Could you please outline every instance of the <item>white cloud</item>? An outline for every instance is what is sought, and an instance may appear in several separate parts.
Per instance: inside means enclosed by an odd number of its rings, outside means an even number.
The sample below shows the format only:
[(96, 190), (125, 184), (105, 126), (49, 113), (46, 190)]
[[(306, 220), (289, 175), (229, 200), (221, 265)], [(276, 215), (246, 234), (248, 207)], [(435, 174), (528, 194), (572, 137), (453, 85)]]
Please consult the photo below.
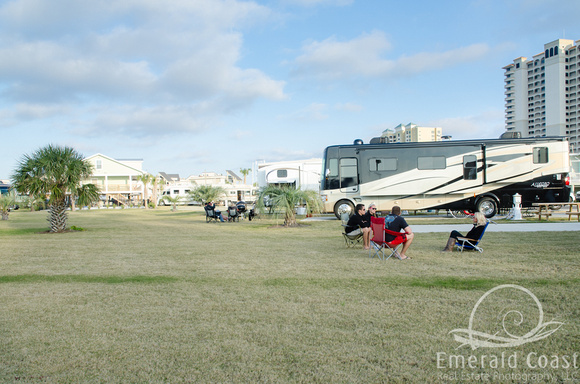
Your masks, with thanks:
[(504, 111), (494, 110), (489, 110), (473, 116), (465, 116), (451, 117), (434, 120), (426, 123), (425, 126), (442, 127), (442, 135), (451, 135), (454, 140), (488, 138), (499, 138), (500, 135), (505, 132), (504, 115)]
[(317, 158), (321, 157), (321, 152), (318, 150), (314, 151), (300, 150), (290, 150), (292, 149), (277, 147), (265, 152), (260, 156), (258, 158), (264, 159), (268, 162), (287, 161), (304, 159)]
[(163, 105), (152, 107), (142, 107), (130, 105), (119, 107), (104, 107), (100, 106), (86, 113), (94, 117), (77, 124), (72, 124), (75, 133), (93, 136), (99, 136), (110, 133), (134, 137), (161, 136), (167, 136), (177, 132), (196, 133), (208, 128), (213, 118), (213, 114), (211, 111), (214, 106), (207, 104), (201, 104), (193, 106)]
[(295, 60), (296, 65), (293, 73), (297, 75), (314, 76), (327, 79), (338, 79), (357, 75), (370, 76), (379, 76), (392, 68), (393, 63), (379, 58), (382, 53), (390, 49), (390, 45), (384, 33), (379, 31), (375, 31), (349, 41), (343, 42), (338, 41), (333, 37), (320, 42), (315, 41), (304, 45), (302, 49), (304, 53)]
[[(256, 3), (227, 0), (172, 1), (144, 0), (81, 2), (74, 0), (16, 0), (0, 5), (0, 100), (7, 104), (24, 101), (49, 105), (60, 103), (64, 106), (74, 103), (82, 132), (91, 133), (97, 124), (103, 124), (106, 129), (117, 128), (124, 132), (145, 135), (160, 134), (152, 125), (163, 124), (163, 132), (175, 130), (194, 132), (205, 127), (204, 121), (213, 119), (218, 114), (245, 107), (262, 98), (274, 100), (285, 99), (284, 82), (272, 78), (257, 68), (243, 68), (239, 65), (243, 43), (242, 28), (268, 19), (270, 10)], [(111, 102), (123, 106), (110, 108)]]
[(391, 44), (384, 33), (380, 31), (374, 31), (348, 41), (338, 41), (333, 37), (320, 42), (316, 41), (305, 44), (302, 48), (303, 54), (296, 58), (292, 72), (295, 76), (304, 77), (315, 77), (322, 80), (336, 80), (362, 77), (367, 78), (383, 78), (404, 75), (413, 75), (421, 73), (455, 66), (463, 63), (477, 61), (489, 53), (490, 48), (485, 44), (475, 44), (451, 50), (440, 52), (422, 52), (393, 59), (385, 58), (385, 54), (391, 49)]

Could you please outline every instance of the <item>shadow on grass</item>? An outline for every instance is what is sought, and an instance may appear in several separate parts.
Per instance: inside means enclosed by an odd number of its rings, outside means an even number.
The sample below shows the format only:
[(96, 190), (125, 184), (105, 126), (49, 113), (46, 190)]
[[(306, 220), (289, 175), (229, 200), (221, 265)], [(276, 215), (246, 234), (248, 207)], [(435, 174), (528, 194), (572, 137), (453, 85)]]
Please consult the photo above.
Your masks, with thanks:
[(5, 276), (0, 276), (0, 283), (35, 283), (39, 282), (60, 283), (91, 283), (114, 284), (123, 284), (127, 283), (144, 284), (163, 284), (176, 282), (179, 279), (165, 276), (101, 276), (79, 275), (7, 275)]

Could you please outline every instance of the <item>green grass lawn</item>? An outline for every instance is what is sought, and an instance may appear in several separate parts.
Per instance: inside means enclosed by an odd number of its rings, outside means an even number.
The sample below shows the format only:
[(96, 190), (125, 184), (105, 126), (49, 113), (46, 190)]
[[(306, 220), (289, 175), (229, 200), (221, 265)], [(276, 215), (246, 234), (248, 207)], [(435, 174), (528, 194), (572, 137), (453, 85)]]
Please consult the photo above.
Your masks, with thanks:
[[(8, 221), (0, 221), (0, 382), (101, 383), (261, 382), (268, 383), (316, 383), (580, 382), (580, 356), (574, 366), (571, 359), (580, 351), (579, 236), (576, 232), (508, 233), (487, 232), (483, 241), (485, 253), (440, 253), (448, 235), (440, 233), (418, 234), (409, 252), (412, 261), (370, 259), (362, 249), (345, 249), (339, 221), (317, 221), (291, 230), (275, 226), (281, 221), (264, 219), (250, 222), (207, 224), (201, 212), (184, 208), (172, 213), (168, 208), (155, 210), (95, 210), (70, 213), (69, 224), (86, 230), (60, 234), (47, 234), (47, 212), (13, 212)], [(557, 331), (543, 339), (510, 348), (460, 348), (450, 331), (467, 327), (475, 304), (487, 291), (501, 284), (517, 284), (530, 290), (542, 304), (544, 323), (553, 320), (564, 323)], [(494, 293), (479, 308), (474, 326), (493, 334), (506, 312), (508, 331), (521, 337), (538, 323), (538, 311), (530, 297), (509, 289)], [(454, 366), (461, 358), (478, 360), (475, 365)], [(516, 367), (508, 366), (508, 357), (515, 355)], [(504, 366), (492, 363), (504, 353)], [(513, 321), (520, 319), (515, 309), (523, 315), (520, 327)], [(408, 218), (411, 226), (422, 219)]]

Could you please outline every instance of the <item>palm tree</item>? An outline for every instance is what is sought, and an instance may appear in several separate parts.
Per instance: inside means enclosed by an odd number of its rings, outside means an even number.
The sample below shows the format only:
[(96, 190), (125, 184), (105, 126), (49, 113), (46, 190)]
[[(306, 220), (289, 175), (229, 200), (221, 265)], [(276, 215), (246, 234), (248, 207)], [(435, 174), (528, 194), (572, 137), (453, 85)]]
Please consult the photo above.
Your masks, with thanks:
[(5, 195), (0, 195), (0, 210), (1, 220), (8, 220), (11, 207), (15, 204), (15, 199), (13, 195), (7, 194), (3, 194)]
[(247, 175), (251, 172), (251, 169), (249, 168), (242, 168), (241, 170), (240, 168), (240, 173), (243, 175), (244, 179), (244, 184), (246, 184), (246, 179)]
[(30, 208), (30, 211), (33, 212), (36, 210), (36, 205), (40, 206), (40, 209), (46, 209), (45, 200), (46, 200), (44, 195), (42, 196), (36, 196), (31, 195), (23, 197), (23, 206)]
[(182, 200), (182, 196), (171, 197), (171, 196), (166, 195), (162, 198), (166, 201), (169, 202), (172, 206), (171, 210), (176, 212), (178, 203)]
[(281, 211), (284, 216), (284, 226), (289, 227), (296, 226), (296, 207), (305, 205), (308, 212), (320, 213), (322, 209), (322, 202), (318, 193), (312, 190), (302, 190), (289, 187), (267, 186), (260, 191), (257, 205), (258, 209), (263, 212), (266, 203), (270, 206), (274, 212)]
[(39, 149), (31, 155), (24, 155), (13, 174), (12, 179), (13, 188), (20, 193), (36, 196), (49, 196), (49, 223), (51, 232), (63, 232), (66, 228), (67, 221), (66, 204), (67, 193), (74, 194), (78, 192), (77, 196), (85, 201), (84, 193), (93, 193), (97, 186), (81, 187), (81, 181), (90, 177), (93, 171), (93, 167), (81, 154), (71, 147), (62, 147), (51, 144)]
[(154, 178), (154, 176), (150, 174), (146, 173), (141, 175), (137, 176), (137, 180), (143, 183), (144, 187), (144, 194), (143, 198), (146, 203), (148, 199), (148, 184), (152, 182)]
[(226, 192), (224, 188), (217, 186), (205, 185), (201, 185), (196, 187), (191, 191), (189, 192), (193, 200), (202, 202), (204, 204), (213, 201), (219, 200), (220, 197), (226, 194)]
[(159, 189), (163, 187), (163, 182), (161, 178), (162, 177), (154, 177), (151, 175), (150, 183), (152, 184), (153, 198), (152, 196), (153, 203), (153, 207), (156, 208), (158, 203), (157, 198), (157, 194), (158, 196)]
[(82, 206), (87, 206), (90, 208), (91, 204), (99, 200), (100, 192), (98, 187), (94, 184), (83, 184), (74, 190), (73, 196), (77, 197), (79, 206), (84, 207)]

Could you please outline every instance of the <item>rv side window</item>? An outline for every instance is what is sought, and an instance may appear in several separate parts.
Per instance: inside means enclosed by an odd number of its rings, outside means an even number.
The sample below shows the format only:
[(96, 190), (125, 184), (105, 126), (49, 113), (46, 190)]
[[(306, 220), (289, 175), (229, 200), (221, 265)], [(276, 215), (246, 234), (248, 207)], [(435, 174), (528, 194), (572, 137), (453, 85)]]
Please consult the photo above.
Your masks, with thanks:
[(327, 176), (337, 177), (338, 175), (338, 159), (329, 159), (328, 164)]
[(329, 158), (327, 161), (327, 168), (325, 172), (326, 185), (326, 189), (335, 189), (339, 188), (339, 180), (338, 163), (338, 159), (334, 158)]
[(280, 178), (286, 178), (288, 175), (288, 173), (286, 169), (281, 169), (277, 170), (277, 177)]
[(397, 158), (370, 158), (369, 161), (369, 169), (371, 172), (390, 171), (397, 171)]
[(340, 160), (340, 183), (341, 181), (340, 187), (342, 188), (354, 186), (358, 185), (358, 175), (357, 162), (356, 158), (344, 158)]
[(438, 169), (446, 169), (446, 158), (443, 156), (436, 156), (432, 157), (417, 157), (417, 168), (421, 170)]
[(463, 157), (463, 178), (466, 180), (473, 180), (477, 179), (477, 157), (474, 155), (467, 155)]
[(533, 149), (533, 162), (534, 164), (543, 163), (547, 163), (548, 161), (548, 148), (546, 147), (536, 147), (534, 148)]

